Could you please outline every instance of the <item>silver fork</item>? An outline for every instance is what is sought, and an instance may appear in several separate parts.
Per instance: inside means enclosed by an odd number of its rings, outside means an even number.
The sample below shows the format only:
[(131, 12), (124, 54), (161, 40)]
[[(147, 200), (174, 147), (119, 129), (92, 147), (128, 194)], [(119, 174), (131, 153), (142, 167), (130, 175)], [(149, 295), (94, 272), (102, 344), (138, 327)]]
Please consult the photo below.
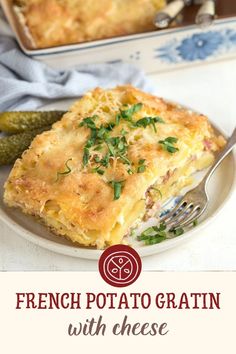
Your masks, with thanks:
[(216, 169), (222, 161), (229, 153), (233, 149), (236, 144), (236, 128), (235, 128), (225, 147), (218, 155), (214, 163), (203, 179), (198, 186), (188, 192), (184, 195), (176, 206), (167, 214), (160, 219), (161, 222), (164, 222), (169, 229), (175, 229), (180, 227), (184, 227), (188, 226), (196, 220), (203, 214), (206, 209), (208, 205), (209, 199), (207, 191), (207, 185), (212, 175)]

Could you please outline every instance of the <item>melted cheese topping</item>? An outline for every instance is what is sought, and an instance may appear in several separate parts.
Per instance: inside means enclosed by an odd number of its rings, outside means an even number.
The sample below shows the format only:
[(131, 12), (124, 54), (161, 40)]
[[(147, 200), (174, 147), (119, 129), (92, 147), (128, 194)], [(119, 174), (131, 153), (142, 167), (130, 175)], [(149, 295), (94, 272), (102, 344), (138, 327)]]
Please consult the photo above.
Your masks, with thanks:
[[(218, 150), (225, 143), (223, 138), (215, 135), (206, 117), (186, 110), (170, 104), (159, 98), (144, 93), (130, 86), (123, 86), (109, 90), (95, 89), (76, 102), (60, 121), (54, 124), (51, 130), (38, 135), (33, 141), (30, 147), (15, 164), (6, 183), (4, 198), (7, 205), (20, 207), (25, 213), (36, 215), (56, 233), (87, 246), (91, 245), (99, 248), (122, 242), (123, 237), (136, 220), (143, 217), (146, 211), (145, 200), (146, 191), (154, 184), (162, 193), (161, 203), (166, 198), (178, 192), (183, 186), (189, 182), (189, 176), (197, 170), (207, 166), (214, 160), (213, 152)], [(90, 129), (85, 126), (79, 126), (85, 117), (97, 115), (96, 122), (97, 126), (115, 121), (116, 114), (122, 109), (127, 109), (136, 103), (142, 103), (142, 108), (133, 115), (134, 122), (146, 116), (153, 117), (158, 116), (162, 118), (165, 123), (156, 123), (156, 133), (152, 126), (134, 128), (129, 122), (123, 120), (110, 132), (111, 136), (118, 136), (123, 128), (127, 133), (128, 148), (127, 157), (131, 162), (134, 173), (130, 175), (127, 171), (127, 166), (117, 157), (112, 158), (103, 175), (93, 172), (94, 163), (92, 155), (87, 166), (83, 166), (83, 159), (84, 147), (91, 133)], [(180, 150), (172, 154), (164, 150), (158, 142), (170, 136), (178, 138), (176, 146)], [(126, 181), (119, 200), (114, 200), (114, 191), (109, 181)], [(137, 167), (140, 159), (145, 159), (146, 169), (143, 173), (137, 173)], [(64, 172), (67, 160), (71, 171), (66, 175), (58, 176), (58, 172)]]
[(153, 23), (154, 17), (158, 10), (164, 7), (166, 0), (101, 0), (97, 1), (91, 0), (15, 0), (16, 4), (24, 18), (24, 22), (28, 29), (34, 43), (37, 48), (42, 48), (72, 43), (76, 43), (124, 35), (148, 31), (156, 29)]

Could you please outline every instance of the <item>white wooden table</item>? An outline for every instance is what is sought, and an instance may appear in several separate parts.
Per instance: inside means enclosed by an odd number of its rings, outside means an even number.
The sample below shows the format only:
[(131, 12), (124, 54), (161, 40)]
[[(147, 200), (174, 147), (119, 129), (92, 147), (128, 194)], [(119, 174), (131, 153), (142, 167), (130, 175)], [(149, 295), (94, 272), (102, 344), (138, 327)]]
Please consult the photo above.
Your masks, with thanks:
[[(229, 134), (236, 124), (236, 60), (195, 67), (188, 69), (155, 75), (151, 77), (156, 84), (156, 94), (191, 107), (202, 112), (208, 116)], [(185, 244), (161, 254), (144, 258), (143, 263), (144, 270), (172, 270), (176, 271), (203, 270), (236, 270), (236, 229), (235, 225), (236, 213), (236, 192), (215, 221), (203, 231)], [(19, 271), (31, 270), (36, 271), (61, 271), (97, 270), (97, 262), (64, 256), (48, 251), (26, 241), (1, 223), (0, 228), (0, 270)]]

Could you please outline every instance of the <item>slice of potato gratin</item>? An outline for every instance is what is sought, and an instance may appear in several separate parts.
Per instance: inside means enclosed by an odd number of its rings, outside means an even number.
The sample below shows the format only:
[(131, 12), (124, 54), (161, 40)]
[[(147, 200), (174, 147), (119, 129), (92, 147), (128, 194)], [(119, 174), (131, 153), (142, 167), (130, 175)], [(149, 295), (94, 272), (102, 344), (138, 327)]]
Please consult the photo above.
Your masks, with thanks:
[(25, 213), (37, 216), (56, 233), (86, 246), (95, 246), (99, 248), (120, 243), (134, 225), (154, 215), (166, 199), (176, 194), (185, 186), (191, 182), (191, 174), (210, 165), (214, 159), (214, 152), (220, 149), (225, 143), (223, 136), (216, 136), (206, 117), (169, 103), (159, 98), (142, 92), (130, 86), (122, 86), (114, 89), (106, 90), (98, 88), (88, 93), (74, 104), (61, 120), (53, 125), (52, 129), (37, 136), (33, 141), (30, 147), (15, 164), (5, 185), (4, 199), (8, 206), (21, 208)]

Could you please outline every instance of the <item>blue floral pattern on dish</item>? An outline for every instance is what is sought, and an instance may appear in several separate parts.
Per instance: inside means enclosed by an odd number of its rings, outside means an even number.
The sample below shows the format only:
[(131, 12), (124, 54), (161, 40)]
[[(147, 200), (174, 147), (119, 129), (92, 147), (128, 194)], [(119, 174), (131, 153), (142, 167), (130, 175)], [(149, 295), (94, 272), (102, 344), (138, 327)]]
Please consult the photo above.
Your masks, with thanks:
[(171, 63), (178, 63), (199, 61), (203, 61), (209, 58), (218, 56), (231, 51), (231, 50), (236, 48), (236, 30), (230, 29), (224, 29), (220, 31), (214, 31), (200, 32), (184, 38), (182, 39), (173, 39), (165, 44), (165, 45), (155, 49), (155, 58), (159, 58), (161, 61)]
[(213, 32), (211, 31), (206, 33), (195, 34), (188, 38), (184, 39), (181, 43), (177, 48), (179, 54), (184, 60), (188, 61), (203, 60), (212, 55), (219, 47), (222, 43), (223, 39), (221, 34), (218, 32)]

